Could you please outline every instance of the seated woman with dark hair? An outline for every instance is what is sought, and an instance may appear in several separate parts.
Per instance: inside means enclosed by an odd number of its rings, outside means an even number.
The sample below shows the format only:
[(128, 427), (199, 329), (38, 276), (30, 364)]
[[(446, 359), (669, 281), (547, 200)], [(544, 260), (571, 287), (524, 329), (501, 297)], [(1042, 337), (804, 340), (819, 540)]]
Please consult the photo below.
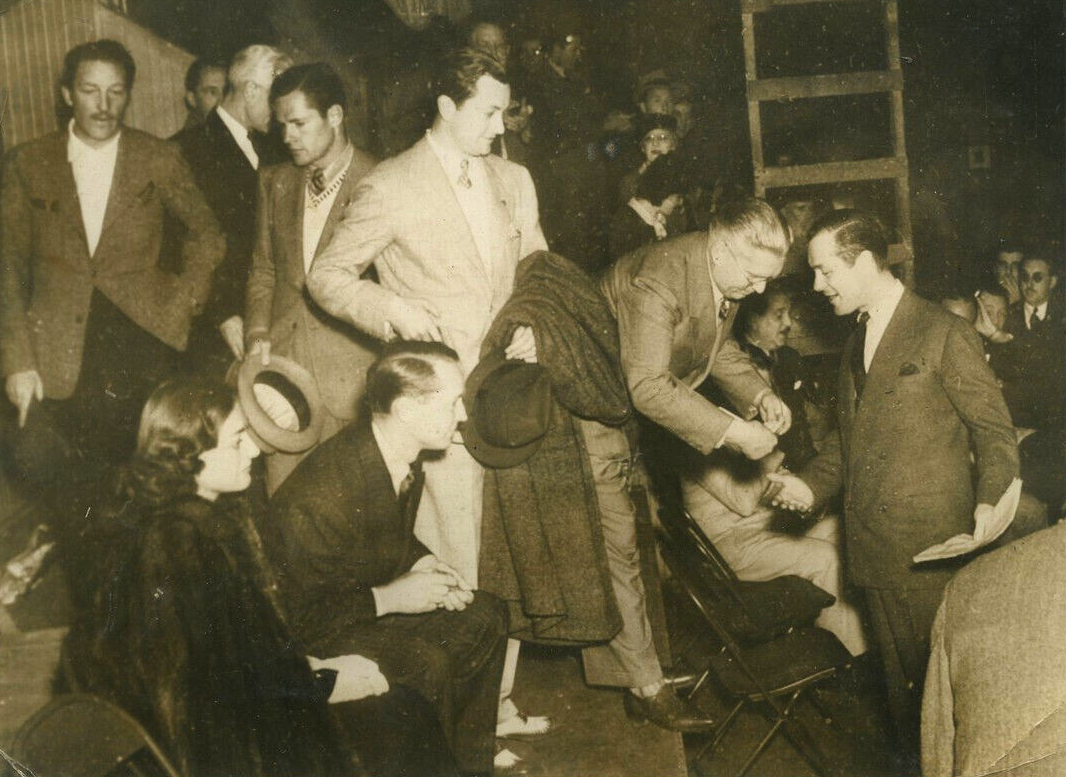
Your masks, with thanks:
[(612, 261), (650, 242), (676, 236), (689, 230), (690, 223), (683, 196), (688, 187), (686, 171), (679, 158), (673, 153), (666, 153), (652, 160), (636, 180), (634, 196), (614, 214), (609, 233), (609, 255)]
[[(432, 708), (412, 691), (389, 687), (373, 662), (359, 656), (309, 659), (294, 642), (279, 610), (272, 576), (242, 493), (249, 487), (252, 459), (259, 454), (232, 389), (199, 379), (178, 379), (155, 389), (142, 412), (135, 456), (119, 473), (110, 499), (92, 511), (66, 552), (76, 617), (63, 649), (75, 690), (94, 693), (119, 704), (148, 728), (186, 777), (333, 777), (363, 773), (363, 765), (374, 774), (455, 774)], [(358, 755), (346, 753), (345, 738)]]

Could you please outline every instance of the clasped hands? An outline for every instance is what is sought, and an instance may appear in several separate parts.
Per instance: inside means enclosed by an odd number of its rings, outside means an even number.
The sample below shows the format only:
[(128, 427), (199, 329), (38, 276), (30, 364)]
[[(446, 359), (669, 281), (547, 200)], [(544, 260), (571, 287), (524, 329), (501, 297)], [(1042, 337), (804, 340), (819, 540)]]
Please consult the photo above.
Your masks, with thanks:
[(379, 616), (394, 613), (415, 614), (431, 612), (437, 609), (445, 609), (451, 611), (461, 611), (474, 599), (473, 589), (456, 570), (432, 554), (428, 554), (417, 561), (408, 572), (383, 585), (373, 588)]

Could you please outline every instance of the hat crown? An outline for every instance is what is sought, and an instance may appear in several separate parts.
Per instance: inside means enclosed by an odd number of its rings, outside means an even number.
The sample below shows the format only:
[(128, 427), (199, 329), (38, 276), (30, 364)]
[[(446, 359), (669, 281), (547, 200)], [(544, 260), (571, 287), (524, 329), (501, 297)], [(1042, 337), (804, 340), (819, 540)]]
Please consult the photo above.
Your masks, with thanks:
[(529, 444), (544, 436), (550, 424), (551, 400), (551, 386), (546, 371), (538, 365), (521, 362), (505, 362), (487, 376), (477, 390), (472, 421), (485, 441), (495, 446), (505, 448), (518, 448)]

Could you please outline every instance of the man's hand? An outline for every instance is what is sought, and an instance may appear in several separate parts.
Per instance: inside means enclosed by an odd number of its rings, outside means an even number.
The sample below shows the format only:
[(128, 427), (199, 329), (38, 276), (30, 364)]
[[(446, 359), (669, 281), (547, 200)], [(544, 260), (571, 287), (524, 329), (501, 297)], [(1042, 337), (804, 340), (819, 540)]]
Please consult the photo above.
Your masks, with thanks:
[(807, 484), (797, 476), (789, 473), (771, 473), (766, 476), (771, 482), (778, 485), (779, 489), (771, 500), (774, 507), (805, 513), (812, 509), (814, 501), (813, 493)]
[(524, 326), (520, 326), (515, 330), (509, 345), (505, 349), (505, 358), (520, 360), (530, 363), (537, 363), (537, 357), (536, 345), (532, 328)]
[(772, 452), (777, 443), (777, 437), (761, 423), (757, 421), (746, 421), (737, 417), (728, 427), (723, 444), (742, 453), (748, 458), (754, 460), (760, 459)]
[(243, 360), (245, 351), (244, 344), (244, 338), (243, 319), (238, 315), (234, 315), (222, 322), (219, 326), (219, 330), (224, 340), (234, 355), (237, 360)]
[(985, 503), (980, 503), (976, 505), (974, 515), (975, 526), (973, 538), (978, 541), (984, 541), (992, 532), (991, 524), (995, 521), (995, 510), (993, 506)]
[(261, 362), (263, 366), (268, 366), (270, 362), (271, 350), (271, 341), (264, 339), (257, 339), (253, 341), (249, 354), (247, 355), (252, 356), (261, 355)]
[(389, 689), (388, 682), (376, 663), (370, 659), (356, 654), (350, 654), (322, 660), (308, 656), (308, 661), (312, 670), (329, 669), (337, 672), (333, 689), (327, 703), (333, 704), (354, 701), (371, 696), (387, 693)]
[(787, 432), (791, 425), (791, 411), (785, 402), (773, 392), (766, 392), (760, 400), (758, 406), (763, 423), (769, 431), (779, 436)]
[(440, 319), (440, 314), (437, 308), (430, 302), (416, 299), (398, 299), (395, 304), (389, 321), (394, 330), (400, 338), (407, 340), (433, 341), (442, 342), (443, 338), (439, 323)]
[(43, 398), (43, 384), (39, 374), (36, 370), (28, 370), (11, 374), (7, 377), (5, 387), (7, 396), (10, 401), (18, 410), (18, 424), (20, 428), (24, 426), (28, 411), (34, 397), (40, 402)]
[(435, 571), (413, 569), (383, 586), (374, 587), (375, 599), (379, 607), (378, 616), (393, 613), (416, 614), (429, 612), (444, 607), (446, 598), (452, 590), (456, 590), (453, 575)]
[(410, 571), (429, 572), (435, 572), (447, 575), (451, 579), (449, 592), (440, 603), (442, 607), (451, 611), (460, 611), (473, 601), (474, 596), (473, 589), (455, 569), (432, 554), (428, 554), (415, 562)]

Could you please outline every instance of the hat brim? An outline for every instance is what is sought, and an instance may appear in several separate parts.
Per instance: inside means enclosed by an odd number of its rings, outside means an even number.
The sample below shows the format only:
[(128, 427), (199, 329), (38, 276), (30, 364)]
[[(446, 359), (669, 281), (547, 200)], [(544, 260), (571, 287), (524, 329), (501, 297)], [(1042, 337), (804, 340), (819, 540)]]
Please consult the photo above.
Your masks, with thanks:
[(543, 440), (543, 435), (532, 442), (516, 447), (502, 447), (491, 444), (480, 434), (474, 421), (476, 410), (476, 398), (481, 385), (488, 376), (508, 361), (501, 349), (482, 359), (466, 379), (463, 398), (468, 420), (460, 425), (459, 429), (465, 447), (472, 457), (485, 467), (495, 469), (504, 469), (513, 467), (523, 463), (535, 453)]
[[(320, 441), (324, 419), (322, 401), (315, 379), (305, 368), (288, 358), (271, 354), (269, 365), (264, 365), (257, 354), (245, 359), (240, 366), (237, 377), (237, 387), (238, 397), (248, 421), (249, 430), (258, 445), (266, 452), (300, 453), (309, 449)], [(309, 416), (308, 422), (304, 428), (294, 431), (278, 426), (258, 401), (254, 389), (257, 379), (264, 373), (277, 373), (290, 382), (302, 395), (307, 405)]]

